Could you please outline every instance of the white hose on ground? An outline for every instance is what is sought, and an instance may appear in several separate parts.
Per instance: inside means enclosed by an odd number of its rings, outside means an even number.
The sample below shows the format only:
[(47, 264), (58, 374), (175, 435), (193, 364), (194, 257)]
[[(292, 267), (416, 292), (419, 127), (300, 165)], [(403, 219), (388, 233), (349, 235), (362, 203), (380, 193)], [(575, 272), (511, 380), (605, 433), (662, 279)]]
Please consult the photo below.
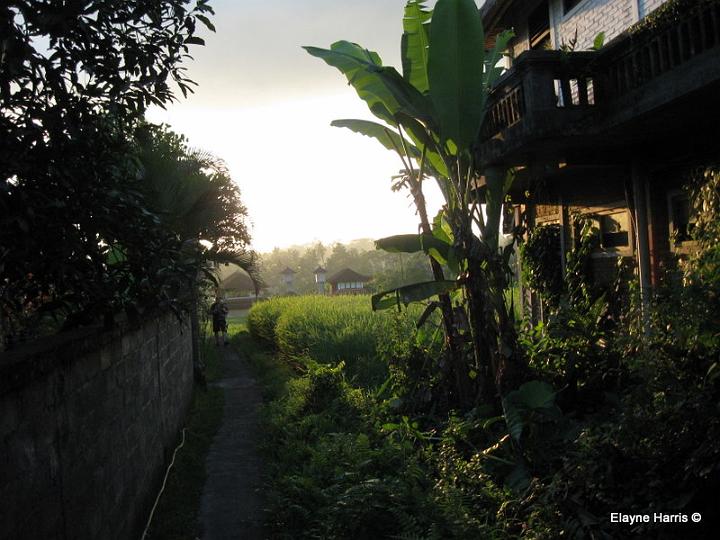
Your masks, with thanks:
[(142, 535), (141, 540), (145, 540), (153, 518), (156, 509), (162, 494), (165, 488), (170, 471), (174, 464), (177, 452), (184, 446), (186, 430), (188, 428), (182, 428), (182, 439), (179, 445), (174, 450), (171, 461), (167, 468), (160, 491), (158, 493), (151, 511), (149, 517)]

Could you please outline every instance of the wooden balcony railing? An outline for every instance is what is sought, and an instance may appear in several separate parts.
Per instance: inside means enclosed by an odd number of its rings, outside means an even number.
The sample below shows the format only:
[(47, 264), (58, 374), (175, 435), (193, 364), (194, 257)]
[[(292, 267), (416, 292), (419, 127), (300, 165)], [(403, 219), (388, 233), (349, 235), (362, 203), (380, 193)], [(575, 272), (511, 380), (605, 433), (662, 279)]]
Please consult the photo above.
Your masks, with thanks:
[(522, 92), (522, 85), (520, 84), (508, 89), (503, 96), (498, 97), (496, 102), (489, 108), (487, 117), (484, 124), (483, 135), (484, 139), (490, 138), (495, 134), (517, 123), (522, 119), (524, 110), (524, 104)]
[[(604, 115), (589, 124), (604, 125), (612, 115), (619, 112), (634, 91), (678, 68), (692, 69), (691, 62), (710, 51), (715, 51), (706, 65), (720, 72), (720, 0), (699, 4), (678, 20), (654, 27), (632, 29), (598, 52), (526, 51), (517, 58), (513, 67), (499, 80), (490, 97), (487, 116), (481, 132), (481, 144), (496, 138), (513, 147), (511, 139), (560, 135), (572, 136), (572, 123), (599, 110)], [(657, 87), (655, 91), (669, 102), (680, 96), (672, 94), (684, 91), (671, 85), (670, 89)], [(495, 154), (500, 150), (494, 142)]]
[(611, 100), (617, 98), (639, 87), (657, 77), (687, 62), (693, 58), (720, 45), (720, 2), (702, 4), (678, 21), (668, 24), (665, 28), (641, 31), (636, 34), (631, 33), (626, 39), (619, 41), (600, 56), (600, 67), (603, 71), (604, 86), (604, 99)]
[(528, 51), (519, 56), (513, 68), (499, 81), (491, 95), (488, 113), (481, 136), (483, 140), (487, 140), (513, 126), (530, 123), (535, 127), (548, 128), (555, 124), (558, 111), (564, 116), (577, 116), (577, 111), (585, 110), (595, 105), (595, 80), (589, 68), (595, 53), (588, 52), (576, 53), (567, 53), (559, 51)]

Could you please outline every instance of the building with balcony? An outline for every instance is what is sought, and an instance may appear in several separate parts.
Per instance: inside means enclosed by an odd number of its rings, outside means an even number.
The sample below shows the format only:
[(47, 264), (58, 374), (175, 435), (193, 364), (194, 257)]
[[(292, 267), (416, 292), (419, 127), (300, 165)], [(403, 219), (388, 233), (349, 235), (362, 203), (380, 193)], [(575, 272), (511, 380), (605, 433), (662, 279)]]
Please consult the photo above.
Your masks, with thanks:
[[(720, 155), (720, 0), (543, 0), (539, 1), (487, 0), (481, 10), (489, 48), (500, 31), (511, 27), (515, 31), (506, 72), (494, 88), (478, 150), (478, 159), (486, 165), (516, 166), (518, 173), (511, 195), (516, 208), (516, 220), (523, 211), (531, 227), (551, 223), (561, 225), (561, 250), (567, 250), (575, 238), (570, 216), (575, 213), (593, 216), (600, 231), (599, 247), (594, 255), (594, 272), (599, 280), (608, 279), (621, 256), (635, 263), (645, 299), (658, 281), (669, 256), (693, 249), (688, 236), (692, 218), (684, 188), (692, 170), (718, 162)], [(603, 31), (605, 39), (601, 47), (590, 50), (602, 40), (596, 38)]]
[(373, 278), (360, 274), (349, 268), (344, 268), (326, 279), (331, 286), (331, 295), (345, 295), (366, 294), (370, 292), (366, 287)]

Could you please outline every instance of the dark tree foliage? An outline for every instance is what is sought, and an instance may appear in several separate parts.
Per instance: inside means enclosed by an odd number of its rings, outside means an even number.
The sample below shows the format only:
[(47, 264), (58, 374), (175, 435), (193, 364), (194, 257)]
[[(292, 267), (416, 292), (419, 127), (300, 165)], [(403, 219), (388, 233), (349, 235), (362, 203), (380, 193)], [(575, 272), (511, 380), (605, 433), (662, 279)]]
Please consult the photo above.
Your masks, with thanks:
[(177, 235), (170, 234), (147, 205), (142, 188), (143, 171), (132, 132), (148, 104), (164, 105), (174, 99), (169, 85), (172, 80), (185, 95), (190, 89), (191, 81), (185, 77), (181, 61), (188, 56), (189, 46), (203, 41), (194, 36), (198, 20), (213, 28), (205, 14), (213, 13), (206, 0), (191, 4), (186, 0), (152, 0), (94, 1), (26, 0), (3, 3), (0, 11), (0, 307), (6, 334), (17, 333), (22, 326), (35, 326), (45, 314), (52, 314), (55, 324), (71, 325), (106, 318), (119, 309), (136, 310), (147, 304), (177, 303), (177, 292), (183, 288), (172, 280), (184, 272)]
[(189, 44), (204, 44), (194, 35), (198, 19), (211, 26), (204, 14), (212, 11), (205, 0), (199, 0), (193, 9), (188, 7), (189, 0), (23, 0), (10, 2), (0, 9), (1, 62), (0, 81), (3, 109), (2, 121), (9, 140), (5, 143), (22, 142), (25, 148), (41, 145), (48, 137), (71, 134), (80, 127), (77, 120), (87, 113), (108, 112), (124, 117), (141, 114), (149, 103), (163, 105), (173, 99), (168, 79), (175, 81), (183, 93), (189, 92), (192, 82), (185, 76), (181, 61), (187, 56)]
[(139, 149), (139, 156), (143, 166), (143, 190), (153, 211), (160, 215), (169, 228), (183, 238), (194, 238), (212, 243), (215, 252), (233, 253), (244, 250), (251, 239), (246, 224), (247, 210), (241, 200), (239, 187), (234, 183), (224, 162), (210, 153), (188, 149), (186, 138), (169, 130), (164, 126), (146, 124), (139, 127), (136, 133)]

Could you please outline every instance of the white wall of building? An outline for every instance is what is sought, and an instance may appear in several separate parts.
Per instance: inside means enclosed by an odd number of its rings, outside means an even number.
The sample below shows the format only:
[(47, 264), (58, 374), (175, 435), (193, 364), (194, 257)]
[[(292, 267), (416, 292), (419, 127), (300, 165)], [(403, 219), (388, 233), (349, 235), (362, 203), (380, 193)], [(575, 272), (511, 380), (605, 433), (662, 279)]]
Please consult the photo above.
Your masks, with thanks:
[(646, 16), (661, 5), (668, 0), (639, 0), (639, 15), (641, 18)]
[(586, 50), (592, 47), (595, 37), (601, 32), (605, 32), (605, 42), (609, 41), (639, 20), (637, 13), (637, 0), (585, 0), (576, 6), (566, 14), (563, 14), (563, 0), (552, 0), (550, 5), (551, 19), (551, 29), (554, 47), (558, 48), (564, 43), (568, 43), (573, 40), (577, 30), (577, 43), (574, 49), (578, 51)]
[[(596, 36), (601, 32), (605, 32), (605, 44), (633, 25), (668, 0), (584, 0), (567, 13), (563, 13), (564, 0), (549, 0), (551, 37), (553, 48), (558, 49), (564, 44), (570, 44), (577, 32), (577, 42), (574, 49), (580, 51), (591, 49)], [(516, 38), (513, 48), (513, 56), (517, 57), (522, 52), (529, 49), (527, 19), (531, 11), (538, 4), (529, 2), (517, 4), (522, 7), (515, 12), (515, 26)]]

